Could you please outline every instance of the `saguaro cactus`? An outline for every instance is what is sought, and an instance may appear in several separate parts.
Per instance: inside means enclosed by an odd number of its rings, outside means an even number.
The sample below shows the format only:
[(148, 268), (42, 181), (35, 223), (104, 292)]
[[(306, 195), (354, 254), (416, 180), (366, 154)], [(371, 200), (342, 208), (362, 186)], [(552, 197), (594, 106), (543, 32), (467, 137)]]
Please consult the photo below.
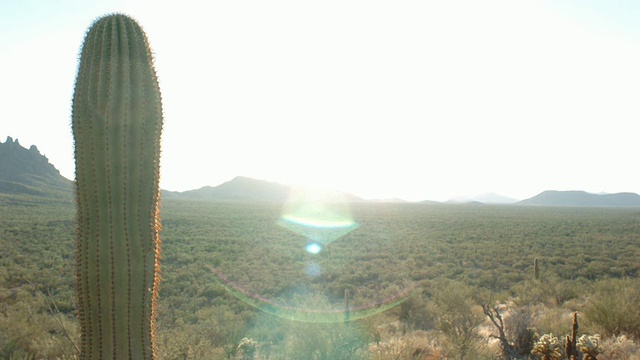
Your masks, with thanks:
[(81, 328), (81, 359), (155, 359), (154, 327), (159, 280), (160, 226), (158, 215), (160, 138), (162, 126), (161, 98), (150, 49), (145, 34), (136, 21), (122, 14), (113, 14), (97, 19), (87, 32), (82, 49), (73, 99), (72, 127), (75, 145), (77, 218), (76, 287), (79, 320)]
[(350, 293), (348, 289), (345, 289), (345, 322), (349, 322), (350, 320), (350, 307), (349, 303)]
[(573, 317), (572, 330), (571, 335), (566, 335), (565, 348), (565, 352), (567, 359), (571, 360), (575, 359), (579, 359), (579, 354), (577, 348), (577, 335), (579, 327), (577, 315), (578, 313), (574, 311)]

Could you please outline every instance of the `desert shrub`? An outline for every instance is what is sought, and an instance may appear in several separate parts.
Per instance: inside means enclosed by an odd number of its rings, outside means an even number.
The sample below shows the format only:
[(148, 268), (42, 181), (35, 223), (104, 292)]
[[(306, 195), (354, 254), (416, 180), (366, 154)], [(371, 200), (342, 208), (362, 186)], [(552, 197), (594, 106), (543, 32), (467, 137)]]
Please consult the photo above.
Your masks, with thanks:
[(190, 317), (159, 317), (157, 339), (158, 348), (162, 359), (219, 359), (226, 358), (230, 359), (235, 356), (241, 341), (245, 336), (253, 314), (250, 310), (237, 311), (227, 306), (210, 306), (200, 308)]
[(559, 306), (570, 300), (578, 298), (585, 286), (585, 284), (576, 280), (565, 280), (561, 279), (554, 275), (553, 277), (545, 278), (542, 283), (542, 287), (547, 295)]
[(537, 339), (536, 332), (532, 324), (532, 317), (530, 307), (524, 306), (514, 308), (510, 316), (505, 319), (505, 333), (513, 345), (516, 355), (524, 357), (530, 354)]
[(0, 359), (6, 360), (17, 359), (21, 359), (28, 360), (35, 359), (35, 356), (31, 353), (23, 349), (18, 343), (14, 341), (6, 342), (2, 341), (4, 342), (0, 342)]
[(289, 359), (311, 359), (309, 360), (350, 359), (356, 360), (365, 358), (365, 352), (366, 344), (369, 342), (361, 331), (352, 323), (321, 324), (315, 323), (303, 323), (299, 322), (291, 324), (291, 331), (284, 358)]
[(8, 296), (3, 303), (0, 312), (0, 358), (5, 359), (69, 359), (78, 354), (73, 342), (77, 342), (79, 335), (78, 327), (73, 314), (62, 314), (56, 309), (51, 297), (42, 293), (30, 283), (8, 291)]
[(394, 337), (381, 342), (373, 343), (369, 346), (368, 352), (371, 360), (396, 360), (413, 359), (413, 353), (415, 346), (408, 338), (402, 337)]
[(403, 360), (426, 359), (438, 359), (442, 358), (441, 350), (438, 345), (435, 334), (430, 334), (423, 331), (416, 331), (404, 336), (396, 336), (390, 337), (379, 342), (375, 342), (369, 345), (368, 350), (368, 360)]
[(411, 296), (401, 304), (394, 311), (398, 313), (398, 318), (403, 324), (403, 332), (406, 332), (407, 329), (412, 330), (428, 330), (433, 329), (435, 325), (432, 313), (428, 311), (428, 302), (422, 292), (417, 292)]
[(523, 306), (519, 307), (515, 306), (510, 309), (507, 308), (507, 304), (490, 306), (483, 303), (482, 309), (484, 313), (488, 318), (494, 327), (494, 333), (489, 336), (497, 339), (500, 359), (528, 359), (537, 339), (536, 331), (532, 326), (531, 306)]
[(253, 360), (259, 347), (259, 343), (252, 339), (246, 337), (242, 339), (238, 345), (236, 353), (237, 353), (236, 357), (238, 357), (242, 360)]
[(186, 323), (181, 321), (174, 322), (169, 330), (159, 323), (156, 341), (158, 346), (159, 358), (166, 360), (188, 360), (203, 359), (207, 358), (212, 359), (222, 359), (226, 357), (224, 349), (215, 345), (213, 339), (209, 337), (206, 330), (199, 324)]
[(571, 333), (572, 315), (572, 311), (559, 307), (553, 307), (549, 308), (544, 308), (540, 310), (533, 320), (532, 326), (537, 330), (538, 334), (554, 334), (563, 340), (566, 335)]
[(448, 281), (436, 285), (431, 300), (429, 307), (437, 329), (443, 334), (445, 341), (443, 345), (449, 357), (462, 360), (466, 358), (475, 358), (475, 354), (480, 350), (480, 337), (477, 332), (477, 328), (484, 321), (484, 317), (478, 306), (475, 306), (474, 296), (475, 292), (472, 288), (462, 283), (452, 281)]
[[(293, 296), (288, 300), (292, 308), (301, 308), (300, 313), (285, 317), (260, 311), (248, 325), (247, 331), (241, 336), (254, 340), (256, 345), (253, 353), (256, 359), (352, 359), (356, 360), (362, 358), (366, 352), (367, 345), (373, 340), (371, 334), (375, 326), (367, 321), (335, 322), (323, 323), (331, 319), (322, 316), (322, 310), (329, 309), (331, 305), (321, 293), (305, 296)], [(246, 355), (246, 349), (237, 349), (235, 356), (240, 357)], [(244, 344), (242, 337), (235, 346)]]
[(634, 338), (640, 338), (640, 311), (638, 311), (638, 299), (640, 299), (640, 281), (628, 279), (608, 279), (599, 281), (595, 283), (584, 310), (585, 317), (593, 324), (601, 329), (601, 333), (606, 336), (618, 336), (622, 334), (626, 334)]
[(599, 360), (640, 360), (640, 345), (634, 342), (624, 335), (616, 337), (611, 337), (603, 341), (602, 344), (603, 352), (598, 357)]
[(518, 283), (513, 286), (512, 289), (515, 293), (515, 301), (517, 305), (524, 306), (528, 306), (533, 305), (540, 302), (544, 302), (548, 295), (543, 288), (541, 281), (531, 280), (527, 279), (527, 280)]

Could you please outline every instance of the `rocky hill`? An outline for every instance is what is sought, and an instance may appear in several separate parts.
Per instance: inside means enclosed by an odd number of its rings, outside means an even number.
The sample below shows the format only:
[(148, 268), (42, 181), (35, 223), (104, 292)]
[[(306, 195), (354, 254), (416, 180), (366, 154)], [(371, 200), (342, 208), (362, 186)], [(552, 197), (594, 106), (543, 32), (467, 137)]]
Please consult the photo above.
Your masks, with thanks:
[(72, 192), (72, 182), (61, 175), (57, 169), (51, 164), (45, 156), (41, 154), (34, 144), (28, 149), (21, 146), (18, 139), (14, 140), (10, 137), (7, 137), (6, 141), (0, 144), (0, 193), (9, 194), (23, 194), (45, 196), (71, 196)]

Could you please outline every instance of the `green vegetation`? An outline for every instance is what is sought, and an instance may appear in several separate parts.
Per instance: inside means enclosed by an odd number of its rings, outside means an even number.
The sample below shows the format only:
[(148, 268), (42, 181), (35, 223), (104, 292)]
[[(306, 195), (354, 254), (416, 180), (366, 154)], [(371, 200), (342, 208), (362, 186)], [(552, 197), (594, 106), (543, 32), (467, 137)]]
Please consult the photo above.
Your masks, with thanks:
[(75, 144), (77, 220), (76, 280), (78, 315), (81, 332), (81, 359), (156, 359), (154, 343), (156, 306), (159, 283), (160, 232), (159, 207), (159, 165), (162, 118), (161, 98), (150, 49), (145, 34), (134, 20), (124, 15), (116, 14), (103, 17), (94, 22), (85, 37), (81, 54), (73, 101), (72, 126)]
[[(359, 227), (314, 255), (306, 251), (307, 240), (277, 224), (283, 207), (268, 203), (179, 201), (167, 199), (162, 203), (163, 225), (163, 284), (158, 302), (157, 343), (159, 359), (238, 359), (245, 358), (266, 359), (438, 359), (442, 357), (473, 359), (494, 358), (500, 351), (497, 330), (485, 316), (483, 324), (473, 327), (483, 304), (496, 308), (504, 319), (505, 338), (515, 347), (534, 347), (529, 335), (533, 329), (537, 339), (552, 332), (562, 347), (558, 351), (564, 353), (565, 336), (571, 334), (572, 313), (579, 311), (582, 325), (576, 337), (601, 335), (599, 359), (627, 359), (639, 356), (637, 302), (640, 225), (637, 208), (546, 208), (532, 207), (357, 203), (351, 209)], [(39, 200), (35, 197), (0, 195), (0, 348), (0, 358), (73, 358), (80, 343), (73, 286), (74, 230), (74, 204), (70, 201)], [(345, 310), (344, 290), (349, 290), (349, 306), (352, 317), (360, 308), (388, 302), (408, 288), (413, 290), (391, 309), (345, 323), (309, 323), (291, 320), (277, 312), (279, 308), (324, 315)], [(216, 270), (241, 290), (239, 298), (224, 289), (226, 284), (212, 271)], [(457, 292), (474, 294), (460, 302), (450, 300)], [(272, 304), (266, 313), (246, 304)], [(539, 281), (534, 276), (534, 259), (538, 257)]]

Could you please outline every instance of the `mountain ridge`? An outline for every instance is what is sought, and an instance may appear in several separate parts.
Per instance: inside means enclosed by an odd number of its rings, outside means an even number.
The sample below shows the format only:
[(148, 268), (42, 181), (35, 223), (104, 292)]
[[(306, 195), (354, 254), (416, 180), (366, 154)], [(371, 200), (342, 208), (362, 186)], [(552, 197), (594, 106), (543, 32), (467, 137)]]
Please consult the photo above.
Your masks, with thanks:
[(600, 206), (623, 207), (640, 207), (640, 195), (630, 192), (623, 192), (611, 194), (599, 194), (589, 193), (585, 191), (577, 190), (565, 191), (551, 190), (547, 190), (533, 197), (517, 202), (518, 205), (551, 206), (580, 206), (587, 207)]
[[(46, 156), (42, 155), (35, 145), (31, 145), (29, 149), (24, 148), (18, 141), (9, 136), (4, 143), (0, 142), (0, 194), (18, 195), (23, 194), (35, 196), (56, 197), (68, 200), (73, 197), (73, 181), (63, 177)], [(197, 189), (180, 192), (162, 190), (162, 196), (167, 199), (178, 199), (220, 201), (248, 201), (285, 202), (297, 187), (243, 176), (238, 176), (217, 186), (207, 186)], [(451, 204), (473, 204), (547, 206), (600, 206), (623, 207), (640, 207), (640, 195), (632, 192), (623, 192), (612, 194), (600, 193), (596, 194), (578, 190), (567, 191), (547, 190), (530, 198), (519, 201), (492, 193), (483, 194), (460, 202), (444, 202)], [(400, 199), (383, 199), (367, 200), (352, 194), (336, 191), (322, 195), (327, 199), (338, 199), (349, 202), (406, 202)], [(428, 204), (443, 204), (442, 202), (423, 200), (415, 203)]]
[(244, 200), (259, 199), (265, 201), (276, 201), (285, 197), (288, 192), (288, 186), (277, 183), (240, 176), (236, 176), (233, 179), (216, 186), (204, 186), (200, 188), (181, 192), (171, 192), (165, 191), (170, 197), (177, 198), (208, 200)]
[(24, 148), (17, 139), (8, 136), (5, 142), (0, 144), (0, 193), (9, 194), (23, 194), (41, 196), (59, 196), (68, 197), (72, 195), (73, 182), (63, 177), (53, 164), (51, 164), (46, 156), (42, 155), (35, 145), (31, 145), (29, 149)]
[(509, 204), (513, 204), (518, 202), (518, 200), (510, 197), (491, 192), (487, 192), (473, 197), (465, 197), (453, 198), (445, 202), (451, 204), (462, 204), (477, 203), (490, 205)]
[[(264, 180), (261, 180), (243, 176), (237, 176), (230, 180), (214, 187), (210, 186), (205, 186), (198, 189), (190, 190), (182, 192), (174, 192), (163, 190), (163, 195), (167, 198), (195, 199), (199, 200), (218, 201), (251, 201), (274, 202), (285, 202), (289, 196), (297, 187)], [(339, 195), (341, 199), (350, 202), (360, 202), (365, 200), (354, 195), (336, 191), (326, 193), (327, 196)]]

